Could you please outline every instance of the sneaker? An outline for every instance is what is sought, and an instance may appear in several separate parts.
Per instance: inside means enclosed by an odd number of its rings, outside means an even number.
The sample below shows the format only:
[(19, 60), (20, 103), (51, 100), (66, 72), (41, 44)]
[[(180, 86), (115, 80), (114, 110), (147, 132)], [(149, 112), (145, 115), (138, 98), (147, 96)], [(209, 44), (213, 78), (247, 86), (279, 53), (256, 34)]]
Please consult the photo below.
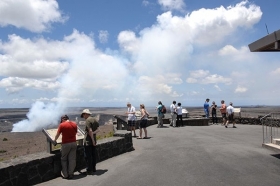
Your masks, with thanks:
[(64, 176), (63, 172), (61, 170), (61, 175), (63, 179), (67, 179), (68, 177), (69, 176)]
[(235, 126), (233, 126), (233, 128), (238, 128)]
[(225, 128), (229, 128), (226, 126), (225, 124)]
[(92, 175), (93, 173), (93, 171), (87, 171), (87, 173), (86, 171), (87, 175)]
[(68, 179), (73, 179), (74, 175), (70, 175), (69, 174)]

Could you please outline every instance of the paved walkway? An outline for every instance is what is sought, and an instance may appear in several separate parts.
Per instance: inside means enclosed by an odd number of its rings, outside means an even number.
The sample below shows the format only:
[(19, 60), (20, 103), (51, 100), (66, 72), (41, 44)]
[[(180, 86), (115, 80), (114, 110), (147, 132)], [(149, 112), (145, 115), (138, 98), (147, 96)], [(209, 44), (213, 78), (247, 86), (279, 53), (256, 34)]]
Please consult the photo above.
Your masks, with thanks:
[(97, 164), (97, 171), (95, 175), (91, 176), (84, 176), (76, 173), (74, 180), (65, 180), (57, 178), (39, 185), (50, 186), (56, 185), (63, 186), (81, 185), (108, 186), (124, 186), (128, 185), (137, 186), (217, 186), (262, 186), (266, 185), (273, 186), (280, 186), (280, 156), (269, 150), (261, 147), (262, 139), (262, 130), (261, 126), (237, 125), (237, 129), (231, 128), (226, 128), (219, 125), (193, 127), (171, 128), (167, 124), (165, 128), (157, 128), (156, 125), (148, 127), (148, 135), (152, 138), (148, 139), (132, 139), (136, 150), (104, 161)]

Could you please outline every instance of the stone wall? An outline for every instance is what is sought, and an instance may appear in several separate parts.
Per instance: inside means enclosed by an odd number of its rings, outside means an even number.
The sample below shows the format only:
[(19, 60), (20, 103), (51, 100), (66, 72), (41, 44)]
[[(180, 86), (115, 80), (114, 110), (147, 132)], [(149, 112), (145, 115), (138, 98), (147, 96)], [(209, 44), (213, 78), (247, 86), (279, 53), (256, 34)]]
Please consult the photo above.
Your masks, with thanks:
[[(0, 162), (0, 186), (19, 186), (32, 185), (47, 181), (55, 178), (60, 176), (61, 167), (60, 156), (60, 152), (59, 150), (53, 153), (55, 154), (50, 154), (46, 152), (38, 153), (20, 157), (6, 161)], [(130, 132), (124, 131), (117, 131), (114, 135), (114, 137), (108, 138), (102, 140), (98, 140), (97, 151), (97, 162), (99, 162), (107, 159), (121, 154), (127, 152), (134, 150), (132, 140), (132, 136)], [(77, 151), (77, 162), (76, 171), (82, 170), (86, 167), (86, 163), (84, 157), (84, 150), (82, 146), (78, 146)]]
[[(234, 118), (236, 124), (241, 124), (256, 125), (261, 125), (261, 122), (259, 118), (255, 118), (243, 117), (238, 117)], [(218, 123), (222, 123), (223, 121), (221, 117), (218, 117)], [(209, 121), (210, 125), (212, 123), (212, 119), (210, 116)]]

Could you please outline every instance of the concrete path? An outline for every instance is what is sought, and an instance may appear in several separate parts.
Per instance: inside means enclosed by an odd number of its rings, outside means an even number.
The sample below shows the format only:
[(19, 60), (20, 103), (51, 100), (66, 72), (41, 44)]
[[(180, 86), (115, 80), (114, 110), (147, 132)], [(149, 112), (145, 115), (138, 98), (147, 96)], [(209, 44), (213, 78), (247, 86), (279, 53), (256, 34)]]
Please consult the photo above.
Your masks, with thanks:
[(226, 128), (219, 125), (192, 127), (173, 128), (168, 125), (164, 128), (157, 128), (156, 125), (148, 127), (148, 135), (151, 139), (133, 139), (135, 150), (131, 152), (106, 160), (97, 164), (97, 171), (95, 175), (91, 176), (84, 176), (76, 173), (74, 180), (66, 180), (58, 178), (38, 185), (47, 186), (51, 186), (55, 185), (64, 186), (81, 185), (85, 186), (89, 185), (94, 186), (155, 186), (257, 186), (280, 186), (280, 155), (262, 147), (262, 130), (261, 126), (237, 125), (237, 129), (231, 128)]

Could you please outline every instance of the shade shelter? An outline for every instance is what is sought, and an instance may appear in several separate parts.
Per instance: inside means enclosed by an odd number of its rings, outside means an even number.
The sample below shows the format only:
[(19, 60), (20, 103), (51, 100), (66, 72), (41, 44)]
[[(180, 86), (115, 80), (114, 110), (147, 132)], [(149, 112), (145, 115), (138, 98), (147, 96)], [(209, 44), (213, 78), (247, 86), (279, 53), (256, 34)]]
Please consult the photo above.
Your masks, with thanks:
[(280, 52), (280, 30), (276, 31), (248, 45), (251, 52)]

